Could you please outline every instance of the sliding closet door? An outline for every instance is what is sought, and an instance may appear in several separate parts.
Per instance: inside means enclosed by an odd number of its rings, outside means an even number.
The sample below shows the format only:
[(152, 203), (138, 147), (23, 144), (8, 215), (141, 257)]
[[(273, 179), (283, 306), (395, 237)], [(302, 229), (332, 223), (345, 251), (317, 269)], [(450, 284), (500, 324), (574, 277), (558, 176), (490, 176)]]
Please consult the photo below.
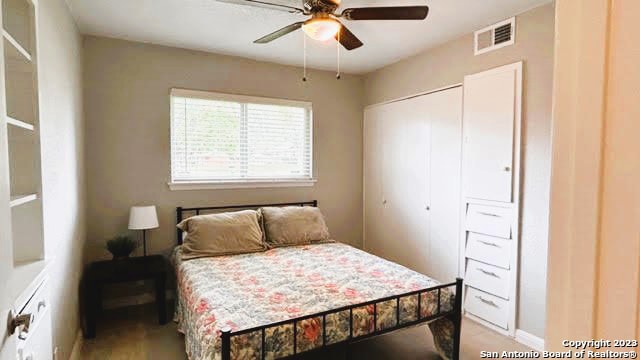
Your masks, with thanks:
[(461, 121), (462, 93), (460, 87), (439, 92), (368, 108), (365, 112), (364, 184), (365, 200), (365, 249), (371, 252), (443, 281), (453, 280), (457, 273), (458, 263), (461, 148)]
[(404, 121), (404, 137), (402, 142), (404, 149), (404, 171), (401, 175), (405, 185), (402, 213), (402, 217), (406, 224), (406, 240), (403, 247), (404, 264), (422, 273), (428, 273), (431, 255), (430, 250), (430, 191), (431, 187), (430, 180), (430, 166), (431, 136), (430, 109), (425, 104), (424, 96), (401, 101), (397, 103), (402, 109), (402, 114)]
[(431, 158), (430, 187), (430, 259), (427, 273), (432, 277), (441, 281), (450, 281), (458, 275), (459, 231), (460, 211), (461, 171), (462, 145), (462, 87), (451, 89), (434, 93), (424, 98), (424, 106), (429, 109), (429, 119), (431, 126)]
[(407, 178), (407, 148), (407, 110), (403, 103), (397, 102), (384, 105), (384, 112), (382, 124), (383, 164), (382, 168), (383, 200), (384, 213), (380, 220), (383, 227), (381, 234), (384, 239), (380, 250), (382, 256), (396, 262), (406, 264), (408, 260), (407, 252), (405, 251), (408, 220), (407, 221), (408, 205), (407, 199), (409, 192)]
[(379, 248), (383, 242), (382, 236), (383, 228), (383, 223), (379, 220), (383, 218), (383, 187), (382, 183), (383, 165), (383, 153), (382, 130), (385, 108), (381, 106), (369, 108), (365, 110), (364, 132), (364, 181), (363, 185), (364, 191), (364, 247), (368, 250), (375, 254), (380, 254)]

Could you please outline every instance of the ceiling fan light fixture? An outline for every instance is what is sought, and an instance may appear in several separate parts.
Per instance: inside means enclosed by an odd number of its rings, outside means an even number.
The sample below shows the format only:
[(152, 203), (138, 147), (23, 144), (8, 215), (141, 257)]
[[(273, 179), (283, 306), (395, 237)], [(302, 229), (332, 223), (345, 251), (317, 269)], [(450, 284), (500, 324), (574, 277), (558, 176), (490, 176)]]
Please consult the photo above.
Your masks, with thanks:
[(341, 28), (341, 24), (337, 21), (329, 17), (324, 17), (322, 18), (315, 18), (311, 19), (303, 24), (302, 28), (306, 35), (315, 40), (322, 41), (326, 41), (332, 38), (334, 38)]

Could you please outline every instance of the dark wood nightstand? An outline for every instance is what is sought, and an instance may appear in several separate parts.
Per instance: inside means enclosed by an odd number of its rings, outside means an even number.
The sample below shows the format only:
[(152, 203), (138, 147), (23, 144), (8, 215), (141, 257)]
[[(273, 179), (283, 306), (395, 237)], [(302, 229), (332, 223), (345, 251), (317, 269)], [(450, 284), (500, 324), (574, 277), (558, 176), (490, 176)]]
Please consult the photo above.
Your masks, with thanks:
[(166, 290), (167, 268), (167, 262), (163, 256), (157, 255), (138, 257), (116, 260), (99, 261), (89, 264), (85, 270), (83, 280), (83, 292), (85, 323), (84, 338), (94, 338), (96, 334), (96, 319), (102, 307), (102, 288), (105, 284), (136, 281), (151, 279), (155, 281), (156, 303), (158, 314), (159, 323), (164, 325), (167, 321)]

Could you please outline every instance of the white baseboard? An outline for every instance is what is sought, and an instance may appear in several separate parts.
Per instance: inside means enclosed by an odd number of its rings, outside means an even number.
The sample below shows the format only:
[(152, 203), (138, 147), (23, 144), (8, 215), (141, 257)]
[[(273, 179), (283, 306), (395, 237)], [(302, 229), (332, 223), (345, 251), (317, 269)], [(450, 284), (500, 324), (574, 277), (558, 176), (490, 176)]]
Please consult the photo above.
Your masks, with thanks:
[(515, 334), (515, 340), (520, 343), (530, 347), (531, 348), (538, 351), (544, 351), (544, 339), (538, 337), (522, 330), (518, 329)]
[[(83, 342), (83, 338), (82, 331), (80, 328), (77, 333), (77, 335), (73, 345), (71, 353), (69, 357), (69, 360), (81, 360), (81, 351)], [(61, 359), (55, 359), (58, 360), (63, 360)]]
[[(104, 299), (102, 305), (103, 309), (112, 309), (124, 307), (131, 306), (146, 304), (155, 302), (155, 293), (150, 292), (131, 296), (121, 297), (109, 299)], [(166, 299), (169, 300), (174, 298), (173, 291), (167, 289), (166, 294)]]

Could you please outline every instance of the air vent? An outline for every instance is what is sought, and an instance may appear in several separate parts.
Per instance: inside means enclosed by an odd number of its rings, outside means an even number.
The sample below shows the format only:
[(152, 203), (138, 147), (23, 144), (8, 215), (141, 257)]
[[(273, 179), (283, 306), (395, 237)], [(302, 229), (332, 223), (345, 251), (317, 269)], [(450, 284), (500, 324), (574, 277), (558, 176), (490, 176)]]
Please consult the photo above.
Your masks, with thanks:
[(509, 19), (492, 25), (475, 32), (474, 51), (475, 55), (481, 54), (514, 44), (515, 40), (515, 17)]

